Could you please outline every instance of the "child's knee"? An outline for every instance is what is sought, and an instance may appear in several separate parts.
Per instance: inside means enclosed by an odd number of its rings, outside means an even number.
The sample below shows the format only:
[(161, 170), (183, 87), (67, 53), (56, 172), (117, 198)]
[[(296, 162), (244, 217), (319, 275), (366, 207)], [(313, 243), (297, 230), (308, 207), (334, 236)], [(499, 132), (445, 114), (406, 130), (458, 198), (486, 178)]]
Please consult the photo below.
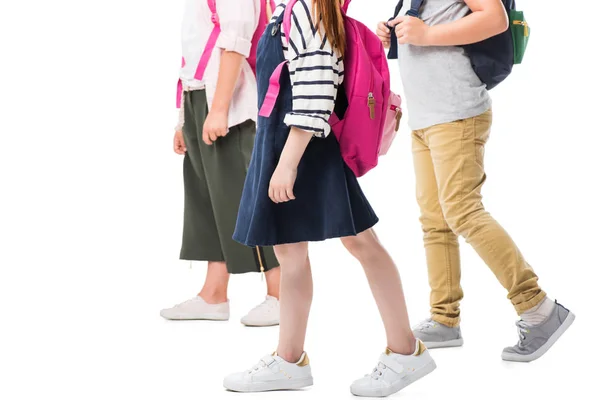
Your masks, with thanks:
[(281, 264), (289, 264), (291, 263), (296, 264), (296, 261), (301, 260), (305, 260), (308, 256), (308, 243), (294, 243), (288, 244), (278, 245), (274, 246), (274, 251), (277, 258)]
[(357, 259), (362, 260), (367, 258), (376, 251), (376, 249), (379, 244), (378, 240), (376, 236), (372, 230), (367, 231), (363, 232), (356, 236), (352, 236), (341, 238), (342, 243), (349, 252)]
[(452, 205), (443, 205), (445, 219), (449, 227), (455, 234), (466, 238), (471, 228), (485, 223), (485, 216), (489, 214), (484, 209), (483, 204), (479, 202), (479, 203), (468, 205), (464, 203), (459, 203)]

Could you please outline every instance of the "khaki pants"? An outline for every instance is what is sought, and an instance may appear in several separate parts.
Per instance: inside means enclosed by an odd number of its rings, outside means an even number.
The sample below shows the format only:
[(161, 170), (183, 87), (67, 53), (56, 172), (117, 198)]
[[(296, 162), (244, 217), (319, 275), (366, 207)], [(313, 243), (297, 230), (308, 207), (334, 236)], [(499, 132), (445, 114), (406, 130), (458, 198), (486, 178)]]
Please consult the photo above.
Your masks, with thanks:
[(491, 110), (476, 117), (438, 125), (412, 132), (414, 165), (416, 174), (417, 198), (420, 207), (431, 292), (430, 300), (432, 319), (449, 326), (457, 326), (460, 321), (459, 303), (463, 296), (460, 281), (461, 276), (458, 235), (463, 236), (485, 262), (508, 292), (508, 297), (519, 314), (537, 305), (546, 296), (537, 284), (538, 278), (508, 234), (483, 207), (481, 189), (486, 179), (484, 168), (484, 147), (489, 137), (492, 120)]

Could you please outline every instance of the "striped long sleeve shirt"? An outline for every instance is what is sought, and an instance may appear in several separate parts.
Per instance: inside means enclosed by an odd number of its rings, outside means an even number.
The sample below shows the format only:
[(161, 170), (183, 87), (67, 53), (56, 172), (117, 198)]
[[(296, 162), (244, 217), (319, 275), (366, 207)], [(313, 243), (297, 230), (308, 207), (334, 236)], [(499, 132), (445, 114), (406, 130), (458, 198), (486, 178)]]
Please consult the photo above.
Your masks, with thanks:
[[(311, 15), (312, 7), (312, 0), (299, 0), (293, 5), (290, 38), (288, 43), (282, 32), (282, 43), (285, 57), (289, 62), (288, 67), (291, 79), (293, 100), (292, 111), (286, 115), (284, 123), (312, 133), (314, 136), (324, 138), (330, 133), (330, 126), (328, 120), (334, 108), (338, 87), (342, 84), (344, 74), (343, 61), (333, 49), (321, 26), (316, 26)], [(284, 0), (276, 9), (273, 14), (273, 22), (284, 11), (288, 0)]]

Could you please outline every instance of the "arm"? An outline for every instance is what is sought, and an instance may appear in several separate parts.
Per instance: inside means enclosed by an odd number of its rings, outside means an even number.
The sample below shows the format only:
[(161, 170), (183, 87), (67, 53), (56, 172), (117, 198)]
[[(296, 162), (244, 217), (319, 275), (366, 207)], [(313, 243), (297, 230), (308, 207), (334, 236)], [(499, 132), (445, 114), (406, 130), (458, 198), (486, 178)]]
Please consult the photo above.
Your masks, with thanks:
[(402, 16), (390, 21), (390, 25), (395, 27), (398, 42), (402, 44), (410, 44), (424, 46), (451, 46), (464, 45), (479, 42), (508, 30), (508, 19), (505, 8), (500, 0), (464, 0), (473, 12), (463, 18), (450, 23), (431, 26), (427, 26), (423, 21), (417, 18), (406, 16)]
[(203, 127), (203, 140), (206, 144), (210, 145), (220, 137), (226, 136), (228, 127), (228, 117), (229, 107), (241, 69), (242, 61), (244, 60), (244, 56), (235, 52), (229, 51), (224, 51), (221, 56), (218, 78), (214, 98), (210, 110)]
[(228, 112), (230, 103), (232, 99), (237, 81), (240, 74), (242, 63), (245, 58), (244, 56), (238, 53), (230, 51), (226, 51), (222, 53), (218, 76), (217, 85), (212, 104), (211, 111), (214, 110), (217, 112)]
[(293, 186), (296, 178), (298, 165), (312, 137), (310, 133), (301, 130), (295, 127), (292, 127), (283, 150), (277, 167), (271, 179), (269, 189), (269, 197), (276, 203), (284, 202), (295, 199), (293, 191)]
[(331, 129), (328, 122), (328, 116), (333, 112), (339, 79), (339, 73), (343, 68), (343, 64), (329, 46), (321, 50), (321, 34), (312, 30), (312, 21), (311, 17), (300, 3), (296, 3), (293, 13), (302, 29), (298, 30), (295, 23), (291, 26), (289, 50), (286, 55), (289, 61), (289, 70), (296, 72), (291, 76), (292, 92), (292, 111), (286, 115), (284, 121), (286, 125), (290, 127), (290, 132), (279, 161), (270, 183), (269, 196), (275, 203), (285, 202), (296, 199), (293, 190), (297, 174), (297, 168), (309, 142), (314, 137), (324, 138), (330, 133)]
[(284, 123), (290, 127), (296, 127), (319, 138), (325, 138), (331, 131), (328, 120), (334, 108), (337, 88), (340, 82), (340, 74), (343, 69), (343, 63), (338, 58), (337, 54), (332, 51), (328, 41), (322, 50), (323, 33), (317, 32), (313, 25), (312, 17), (299, 1), (293, 8), (293, 19), (297, 23), (292, 23), (286, 57), (289, 62), (288, 69), (293, 73), (290, 77), (292, 88), (292, 110), (284, 117)]
[(216, 89), (212, 104), (203, 129), (203, 141), (210, 145), (219, 137), (225, 136), (228, 131), (228, 116), (229, 108), (241, 70), (243, 60), (250, 55), (251, 41), (258, 23), (254, 0), (220, 0), (216, 2), (221, 30), (215, 46), (215, 51), (222, 50)]

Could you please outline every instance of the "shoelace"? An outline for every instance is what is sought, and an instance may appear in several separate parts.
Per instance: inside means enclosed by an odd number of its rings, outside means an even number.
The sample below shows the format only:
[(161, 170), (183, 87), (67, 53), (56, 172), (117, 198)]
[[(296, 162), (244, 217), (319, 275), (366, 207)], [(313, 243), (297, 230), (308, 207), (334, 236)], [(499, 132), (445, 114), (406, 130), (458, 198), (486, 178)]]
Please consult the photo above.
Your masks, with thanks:
[(518, 329), (519, 339), (518, 346), (522, 348), (523, 342), (526, 338), (526, 333), (529, 333), (529, 326), (523, 321), (521, 320), (515, 323)]
[(426, 319), (418, 324), (415, 328), (415, 330), (419, 330), (422, 331), (428, 328), (434, 327), (435, 323), (432, 319)]
[(384, 372), (387, 368), (388, 367), (384, 364), (380, 362), (379, 362), (377, 366), (378, 367), (375, 367), (370, 375), (373, 379), (377, 380), (381, 378)]

